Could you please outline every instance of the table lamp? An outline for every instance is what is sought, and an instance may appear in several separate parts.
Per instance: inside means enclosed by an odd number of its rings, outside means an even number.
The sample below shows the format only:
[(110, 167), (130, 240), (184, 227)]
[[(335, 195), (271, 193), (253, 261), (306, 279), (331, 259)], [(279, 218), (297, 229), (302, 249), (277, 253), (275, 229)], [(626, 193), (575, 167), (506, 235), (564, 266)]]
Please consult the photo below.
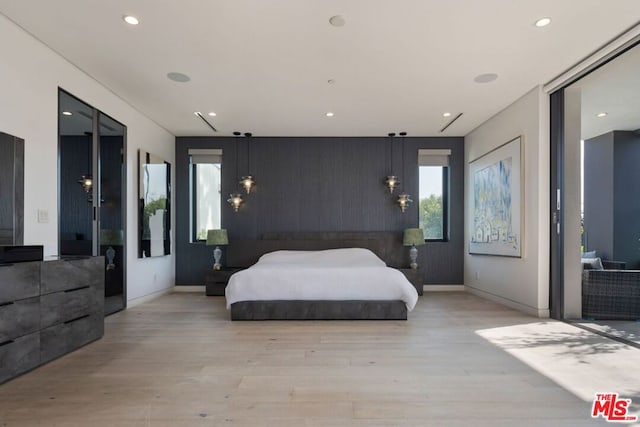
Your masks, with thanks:
[(220, 270), (221, 266), (220, 259), (221, 261), (222, 252), (219, 246), (222, 245), (228, 245), (228, 238), (226, 229), (215, 229), (207, 231), (207, 238), (206, 245), (214, 245), (216, 246), (213, 253), (214, 257), (214, 261), (213, 270)]
[(122, 246), (124, 241), (124, 237), (123, 230), (117, 229), (100, 229), (100, 246), (108, 246), (105, 252), (106, 259), (107, 261), (106, 270), (114, 270), (116, 267), (114, 260), (116, 255), (116, 252), (113, 246)]
[(424, 234), (423, 229), (419, 228), (410, 228), (404, 230), (403, 245), (406, 246), (412, 246), (409, 252), (411, 261), (410, 266), (413, 270), (418, 268), (417, 259), (418, 252), (416, 246), (417, 245), (424, 245)]

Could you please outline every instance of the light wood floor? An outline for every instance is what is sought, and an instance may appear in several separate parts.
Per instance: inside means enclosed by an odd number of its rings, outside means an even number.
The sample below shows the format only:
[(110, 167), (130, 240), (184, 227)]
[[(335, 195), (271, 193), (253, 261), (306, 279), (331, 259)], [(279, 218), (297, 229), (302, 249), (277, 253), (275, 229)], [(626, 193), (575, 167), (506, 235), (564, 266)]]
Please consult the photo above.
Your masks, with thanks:
[[(571, 369), (598, 369), (598, 356), (639, 358), (640, 350), (610, 345), (606, 339), (562, 323), (535, 319), (463, 292), (424, 293), (408, 321), (229, 322), (222, 297), (208, 297), (193, 293), (173, 293), (107, 318), (105, 338), (34, 371), (0, 386), (0, 426), (285, 426), (578, 426), (606, 424), (590, 419), (589, 387), (601, 387), (584, 378), (588, 373)], [(629, 384), (629, 371), (618, 380)], [(640, 404), (640, 389), (631, 397)], [(606, 378), (616, 377), (616, 372), (605, 372)], [(566, 361), (567, 368), (552, 370)]]

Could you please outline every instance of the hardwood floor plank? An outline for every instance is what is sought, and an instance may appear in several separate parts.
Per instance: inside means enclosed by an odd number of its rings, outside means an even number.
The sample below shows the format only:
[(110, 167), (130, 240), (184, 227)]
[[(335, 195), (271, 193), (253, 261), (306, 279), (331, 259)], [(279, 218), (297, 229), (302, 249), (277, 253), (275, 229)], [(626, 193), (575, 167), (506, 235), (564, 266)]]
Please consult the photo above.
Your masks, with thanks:
[[(407, 321), (332, 321), (229, 322), (223, 299), (192, 293), (172, 293), (107, 318), (105, 338), (0, 386), (0, 426), (184, 427), (221, 426), (336, 427), (340, 426), (399, 427), (435, 425), (458, 426), (548, 426), (569, 427), (601, 424), (590, 419), (590, 402), (572, 391), (571, 384), (545, 375), (515, 355), (528, 349), (512, 348), (513, 339), (500, 331), (514, 328), (551, 337), (560, 330), (566, 335), (572, 330), (565, 324), (536, 319), (466, 293), (446, 292), (425, 294)], [(613, 366), (617, 354), (626, 358), (627, 367), (639, 350), (608, 346), (603, 337), (578, 335), (581, 346), (567, 346), (542, 338), (533, 356), (554, 358), (558, 347), (569, 357), (572, 349), (607, 348), (612, 367), (607, 376), (622, 382), (627, 377)], [(586, 374), (575, 382), (584, 385)]]

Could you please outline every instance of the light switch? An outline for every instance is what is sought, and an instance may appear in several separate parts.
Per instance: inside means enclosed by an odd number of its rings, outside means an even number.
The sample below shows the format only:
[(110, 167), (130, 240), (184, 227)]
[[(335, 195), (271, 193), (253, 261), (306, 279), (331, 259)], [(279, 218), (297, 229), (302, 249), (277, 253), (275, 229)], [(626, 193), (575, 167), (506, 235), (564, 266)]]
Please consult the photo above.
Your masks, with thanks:
[(38, 209), (37, 213), (38, 215), (38, 223), (47, 223), (49, 222), (49, 218), (48, 211), (47, 209)]

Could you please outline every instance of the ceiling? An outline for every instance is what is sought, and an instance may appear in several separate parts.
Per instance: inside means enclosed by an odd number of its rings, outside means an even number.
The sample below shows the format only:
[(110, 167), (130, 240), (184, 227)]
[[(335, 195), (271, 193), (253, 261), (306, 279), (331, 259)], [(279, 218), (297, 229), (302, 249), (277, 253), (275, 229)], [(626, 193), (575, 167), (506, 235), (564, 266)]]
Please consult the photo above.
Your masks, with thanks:
[[(93, 108), (74, 97), (62, 91), (59, 97), (59, 110), (60, 114), (59, 127), (59, 131), (60, 135), (68, 136), (87, 135), (93, 133)], [(124, 136), (124, 127), (119, 123), (104, 114), (99, 114), (98, 123), (98, 131), (100, 136)]]
[[(570, 90), (574, 93), (579, 92), (581, 99), (581, 139), (589, 139), (614, 130), (636, 131), (640, 129), (640, 46), (637, 46), (571, 85)], [(599, 118), (600, 113), (607, 113)]]
[[(640, 21), (640, 0), (563, 0), (397, 0), (322, 0), (188, 0), (160, 2), (156, 0), (0, 0), (0, 12), (104, 85), (174, 135), (230, 135), (233, 131), (252, 132), (257, 136), (372, 136), (405, 130), (412, 136), (465, 135), (535, 86), (553, 78)], [(168, 72), (180, 72), (192, 77), (186, 84), (167, 79)], [(476, 83), (473, 78), (484, 73), (497, 73), (498, 79), (489, 83)], [(341, 14), (347, 23), (341, 27), (331, 26), (328, 19)], [(553, 18), (549, 27), (537, 28), (533, 22), (545, 16)], [(215, 134), (193, 111), (201, 111), (218, 130)], [(140, 24), (132, 27), (121, 19), (129, 13), (139, 18)], [(459, 113), (463, 116), (441, 134), (440, 129)], [(206, 116), (209, 111), (218, 113), (214, 118)], [(444, 112), (453, 113), (451, 118), (442, 117)]]

